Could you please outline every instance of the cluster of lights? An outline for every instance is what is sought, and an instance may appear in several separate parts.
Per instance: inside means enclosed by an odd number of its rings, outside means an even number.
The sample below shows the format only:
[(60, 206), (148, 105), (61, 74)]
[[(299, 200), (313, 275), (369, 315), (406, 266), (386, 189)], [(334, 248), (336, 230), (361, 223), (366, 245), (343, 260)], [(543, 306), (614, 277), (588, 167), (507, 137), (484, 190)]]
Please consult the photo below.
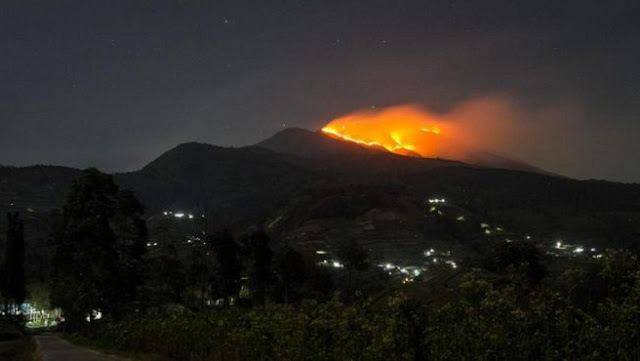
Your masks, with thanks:
[(92, 310), (91, 314), (87, 314), (85, 318), (86, 322), (90, 322), (93, 320), (100, 320), (102, 317), (102, 312), (99, 310), (94, 310), (96, 309)]
[(433, 198), (435, 199), (429, 199), (428, 202), (433, 204), (436, 203), (434, 204), (440, 203), (444, 203), (447, 201), (443, 198), (439, 199), (437, 198)]
[(502, 232), (505, 230), (501, 227), (495, 227), (495, 228), (492, 232), (490, 224), (483, 222), (481, 224), (480, 222), (480, 227), (485, 235), (491, 235), (494, 231), (497, 232)]
[[(166, 216), (172, 216), (176, 218), (183, 218), (194, 219), (194, 215), (192, 214), (187, 214), (183, 212), (175, 212), (175, 213), (171, 211), (165, 211), (162, 213)], [(203, 218), (205, 218), (204, 214), (200, 216)]]
[[(555, 242), (554, 248), (561, 251), (570, 251), (571, 253), (578, 254), (582, 254), (587, 250), (582, 246), (578, 245), (576, 246), (568, 244), (563, 243), (562, 239)], [(595, 253), (596, 252), (596, 248), (590, 248), (588, 251), (591, 253)], [(603, 255), (599, 254), (598, 254), (593, 256), (593, 258), (599, 258)]]
[(413, 266), (403, 267), (395, 265), (391, 263), (377, 265), (387, 271), (389, 275), (392, 275), (394, 271), (406, 275), (405, 280), (414, 277), (418, 277), (425, 269)]
[[(203, 238), (196, 236), (194, 236), (190, 235), (192, 236), (187, 236), (187, 241), (186, 243), (190, 244), (196, 241), (201, 241), (202, 239)], [(203, 243), (206, 244), (206, 242)]]
[(322, 261), (317, 263), (318, 266), (330, 267), (337, 268), (344, 268), (344, 264), (341, 263), (337, 260), (326, 260), (326, 259)]

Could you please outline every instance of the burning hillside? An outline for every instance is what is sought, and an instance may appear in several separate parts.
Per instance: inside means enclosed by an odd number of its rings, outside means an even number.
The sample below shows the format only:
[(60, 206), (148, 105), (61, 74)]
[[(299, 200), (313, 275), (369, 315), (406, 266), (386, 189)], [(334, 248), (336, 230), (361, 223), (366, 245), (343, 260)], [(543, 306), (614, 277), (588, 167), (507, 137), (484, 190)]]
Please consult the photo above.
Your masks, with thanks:
[[(507, 156), (502, 156), (507, 149), (510, 154), (522, 144), (537, 137), (545, 131), (545, 124), (557, 117), (547, 109), (531, 114), (526, 114), (507, 99), (497, 97), (476, 99), (459, 104), (447, 113), (433, 113), (415, 105), (402, 105), (379, 109), (357, 111), (332, 120), (321, 129), (322, 133), (330, 137), (407, 156), (455, 160), (483, 167), (515, 169), (538, 172), (545, 172), (540, 169)], [(523, 138), (524, 133), (529, 136)]]
[(406, 105), (391, 107), (375, 111), (362, 111), (353, 113), (334, 119), (322, 128), (322, 132), (336, 138), (378, 148), (382, 148), (397, 154), (435, 158), (455, 158), (462, 150), (458, 139), (455, 143), (456, 131), (452, 123), (444, 121), (437, 116), (429, 113), (416, 106)]

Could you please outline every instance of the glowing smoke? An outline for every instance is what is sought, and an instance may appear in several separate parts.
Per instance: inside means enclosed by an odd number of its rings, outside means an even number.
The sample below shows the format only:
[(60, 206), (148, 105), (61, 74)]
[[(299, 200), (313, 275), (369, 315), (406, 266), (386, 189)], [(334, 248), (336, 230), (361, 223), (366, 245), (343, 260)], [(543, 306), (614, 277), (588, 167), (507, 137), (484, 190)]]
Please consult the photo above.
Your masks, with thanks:
[(484, 97), (461, 103), (450, 111), (445, 113), (436, 113), (416, 105), (402, 105), (374, 110), (361, 110), (333, 119), (321, 129), (324, 133), (337, 138), (383, 149), (399, 154), (435, 158), (466, 160), (480, 149), (500, 154), (508, 151), (511, 156), (519, 157), (518, 149), (536, 147), (535, 140), (543, 144), (551, 135), (547, 130), (553, 120), (553, 128), (558, 129), (558, 118), (564, 119), (564, 124), (571, 124), (578, 114), (572, 106), (539, 109), (535, 111), (524, 111), (513, 101), (505, 97)]

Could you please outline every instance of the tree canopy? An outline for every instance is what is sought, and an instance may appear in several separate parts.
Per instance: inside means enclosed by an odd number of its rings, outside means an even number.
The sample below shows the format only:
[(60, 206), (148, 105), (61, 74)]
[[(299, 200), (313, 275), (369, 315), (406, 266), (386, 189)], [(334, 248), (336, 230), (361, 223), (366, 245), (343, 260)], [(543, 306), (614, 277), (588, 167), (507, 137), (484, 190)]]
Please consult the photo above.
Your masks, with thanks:
[(22, 304), (25, 298), (25, 285), (24, 262), (25, 257), (24, 234), (24, 229), (22, 221), (17, 213), (7, 213), (7, 223), (6, 240), (4, 250), (4, 256), (0, 265), (0, 293), (4, 300), (4, 306), (6, 312), (10, 304), (17, 305)]
[(100, 310), (105, 316), (117, 319), (134, 308), (143, 274), (141, 264), (146, 245), (146, 226), (142, 216), (143, 208), (131, 192), (119, 189), (110, 176), (92, 168), (84, 171), (83, 175), (73, 183), (63, 209), (63, 215), (54, 238), (55, 253), (53, 258), (52, 297), (53, 304), (62, 308), (70, 325), (75, 327), (87, 315), (91, 316), (93, 310)]

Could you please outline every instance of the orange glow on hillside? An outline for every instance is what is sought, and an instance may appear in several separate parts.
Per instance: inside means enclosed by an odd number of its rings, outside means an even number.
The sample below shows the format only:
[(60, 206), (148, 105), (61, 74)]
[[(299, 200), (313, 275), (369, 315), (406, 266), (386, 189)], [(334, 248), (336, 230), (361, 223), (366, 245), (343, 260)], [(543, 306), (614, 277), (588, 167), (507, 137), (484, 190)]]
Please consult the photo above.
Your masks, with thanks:
[(436, 116), (428, 113), (417, 106), (405, 105), (391, 107), (374, 111), (362, 111), (349, 114), (332, 120), (322, 128), (322, 132), (336, 138), (357, 143), (363, 145), (382, 148), (397, 154), (427, 157), (445, 157), (451, 153), (451, 142), (444, 142), (443, 138), (451, 139), (454, 127)]

